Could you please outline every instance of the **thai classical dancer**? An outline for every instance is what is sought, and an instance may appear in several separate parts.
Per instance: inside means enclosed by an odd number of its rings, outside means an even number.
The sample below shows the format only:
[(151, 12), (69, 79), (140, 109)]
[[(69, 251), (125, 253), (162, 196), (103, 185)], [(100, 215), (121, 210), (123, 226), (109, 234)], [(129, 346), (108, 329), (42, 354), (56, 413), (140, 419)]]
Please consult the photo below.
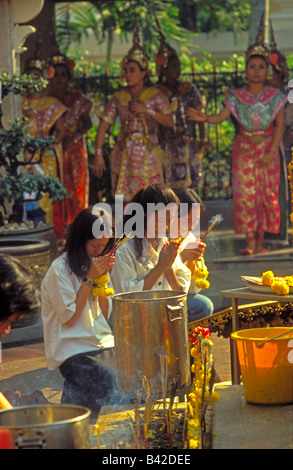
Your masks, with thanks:
[[(63, 183), (63, 175), (62, 171), (63, 163), (62, 140), (65, 130), (63, 126), (63, 117), (67, 109), (58, 99), (48, 96), (42, 91), (36, 95), (28, 94), (23, 96), (21, 104), (22, 112), (23, 116), (29, 120), (29, 131), (32, 136), (38, 136), (44, 138), (50, 136), (55, 136), (56, 141), (53, 149), (47, 149), (42, 156), (42, 161), (38, 164), (35, 163), (30, 166), (30, 170), (37, 174), (48, 176), (58, 177)], [(35, 57), (30, 58), (25, 62), (24, 73), (40, 78), (45, 75), (49, 74), (47, 66), (40, 56), (40, 42), (38, 40)], [(27, 211), (37, 213), (37, 205), (44, 212), (46, 223), (54, 223), (55, 233), (58, 237), (58, 229), (56, 219), (57, 201), (52, 206), (52, 200), (49, 199), (48, 195), (44, 195), (35, 205), (32, 211)], [(34, 157), (34, 162), (39, 159), (39, 153), (37, 152)], [(29, 159), (31, 155), (25, 155), (25, 158)]]
[(163, 153), (158, 140), (158, 125), (173, 127), (173, 121), (169, 102), (166, 96), (156, 87), (145, 86), (145, 81), (149, 75), (149, 59), (144, 49), (140, 44), (138, 28), (136, 23), (134, 27), (133, 45), (124, 58), (121, 65), (124, 71), (127, 87), (115, 93), (106, 106), (101, 116), (101, 120), (96, 137), (96, 143), (95, 156), (93, 164), (93, 172), (100, 178), (105, 168), (105, 161), (102, 154), (102, 147), (106, 132), (119, 116), (121, 123), (121, 129), (115, 146), (110, 156), (111, 176), (112, 191), (114, 195), (123, 195), (124, 201), (128, 202), (138, 190), (152, 184), (163, 182), (162, 166), (163, 162)]
[(58, 99), (69, 109), (63, 123), (66, 130), (62, 143), (63, 153), (63, 183), (69, 195), (64, 201), (62, 211), (60, 203), (60, 224), (61, 238), (65, 236), (66, 226), (71, 225), (77, 214), (82, 210), (88, 206), (89, 190), (89, 180), (88, 157), (84, 136), (88, 130), (92, 127), (92, 122), (89, 114), (93, 103), (77, 89), (70, 89), (69, 85), (75, 65), (73, 61), (57, 51), (49, 59), (49, 65), (54, 67), (55, 72), (48, 88), (48, 95)]
[(199, 189), (202, 181), (202, 150), (210, 144), (205, 137), (205, 128), (204, 123), (198, 122), (199, 135), (200, 139), (197, 143), (196, 136), (195, 122), (187, 118), (186, 111), (189, 107), (202, 109), (202, 101), (200, 93), (196, 86), (191, 82), (179, 80), (181, 71), (179, 58), (175, 49), (170, 46), (166, 41), (164, 36), (161, 31), (158, 21), (156, 19), (159, 33), (160, 46), (156, 56), (156, 66), (160, 84), (159, 88), (176, 108), (174, 115), (174, 124), (173, 128), (159, 127), (159, 139), (165, 154), (164, 161), (164, 177), (165, 183), (169, 185), (174, 189), (182, 187), (190, 187)]
[(260, 24), (256, 42), (247, 49), (246, 56), (246, 73), (248, 85), (233, 91), (224, 100), (224, 108), (220, 113), (209, 116), (201, 112), (191, 108), (186, 112), (189, 118), (218, 125), (233, 115), (240, 127), (235, 139), (232, 152), (232, 173), (234, 216), (235, 232), (246, 235), (247, 245), (244, 249), (240, 250), (242, 254), (247, 255), (264, 252), (263, 239), (265, 232), (278, 233), (280, 221), (280, 214), (278, 198), (280, 167), (279, 147), (283, 136), (284, 128), (284, 105), (287, 98), (278, 89), (265, 85), (267, 74), (269, 52), (263, 42), (263, 18)]

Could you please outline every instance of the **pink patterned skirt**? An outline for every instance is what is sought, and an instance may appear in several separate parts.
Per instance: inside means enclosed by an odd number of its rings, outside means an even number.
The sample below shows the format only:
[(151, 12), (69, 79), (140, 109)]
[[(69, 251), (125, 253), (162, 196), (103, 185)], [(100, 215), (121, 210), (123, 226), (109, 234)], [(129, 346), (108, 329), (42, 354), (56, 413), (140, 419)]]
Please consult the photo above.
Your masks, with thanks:
[(278, 199), (278, 193), (280, 170), (280, 163), (279, 154), (274, 155), (273, 160), (265, 166), (261, 165), (262, 158), (271, 146), (273, 137), (271, 133), (252, 134), (244, 132), (236, 137), (233, 147), (232, 156), (233, 156), (232, 169), (233, 195), (234, 224), (236, 233), (243, 233), (245, 234), (264, 231), (272, 233), (279, 233), (280, 213)]

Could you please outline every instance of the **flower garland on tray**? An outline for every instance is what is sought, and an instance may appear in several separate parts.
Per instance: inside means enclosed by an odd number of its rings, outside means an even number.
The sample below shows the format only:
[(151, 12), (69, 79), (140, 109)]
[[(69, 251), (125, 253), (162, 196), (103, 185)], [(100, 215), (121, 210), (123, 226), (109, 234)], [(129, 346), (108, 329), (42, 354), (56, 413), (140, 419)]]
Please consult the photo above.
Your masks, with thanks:
[(291, 287), (293, 286), (293, 276), (282, 276), (276, 277), (272, 271), (267, 271), (263, 273), (262, 278), (262, 285), (266, 286), (270, 286), (273, 292), (277, 295), (288, 295)]

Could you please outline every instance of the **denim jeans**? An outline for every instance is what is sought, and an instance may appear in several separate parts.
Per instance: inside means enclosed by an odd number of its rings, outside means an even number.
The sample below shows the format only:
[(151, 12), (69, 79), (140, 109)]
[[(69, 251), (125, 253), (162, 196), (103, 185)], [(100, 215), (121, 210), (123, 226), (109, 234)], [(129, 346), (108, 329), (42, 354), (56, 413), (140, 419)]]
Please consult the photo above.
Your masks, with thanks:
[(62, 393), (61, 403), (74, 404), (88, 407), (92, 409), (98, 409), (103, 405), (115, 403), (115, 398), (116, 378), (115, 367), (114, 348), (94, 351), (86, 353), (81, 353), (73, 356), (64, 361), (59, 368), (60, 371), (65, 380)]
[(197, 294), (187, 294), (188, 321), (189, 323), (212, 315), (214, 310), (214, 306), (211, 300), (207, 297), (199, 293)]

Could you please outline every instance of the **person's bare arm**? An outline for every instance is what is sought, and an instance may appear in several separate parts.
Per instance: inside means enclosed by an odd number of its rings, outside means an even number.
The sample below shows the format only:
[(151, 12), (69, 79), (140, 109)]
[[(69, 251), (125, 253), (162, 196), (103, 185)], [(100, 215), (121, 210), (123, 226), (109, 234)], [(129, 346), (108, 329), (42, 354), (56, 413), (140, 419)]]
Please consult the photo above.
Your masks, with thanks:
[(285, 117), (284, 108), (282, 108), (279, 112), (275, 120), (275, 128), (271, 147), (267, 153), (264, 156), (261, 161), (262, 165), (266, 165), (270, 163), (274, 157), (274, 155), (278, 152), (279, 146), (282, 140), (284, 132), (285, 122)]
[(208, 115), (194, 108), (188, 108), (186, 112), (187, 117), (191, 120), (197, 121), (200, 122), (207, 122), (211, 124), (219, 124), (223, 122), (229, 118), (231, 114), (231, 112), (228, 107), (224, 107), (219, 114)]
[(104, 159), (102, 153), (102, 147), (105, 137), (105, 135), (108, 130), (110, 126), (110, 124), (103, 120), (102, 120), (98, 128), (95, 141), (95, 155), (94, 157), (92, 170), (95, 175), (100, 178), (103, 174), (103, 172), (106, 168)]

